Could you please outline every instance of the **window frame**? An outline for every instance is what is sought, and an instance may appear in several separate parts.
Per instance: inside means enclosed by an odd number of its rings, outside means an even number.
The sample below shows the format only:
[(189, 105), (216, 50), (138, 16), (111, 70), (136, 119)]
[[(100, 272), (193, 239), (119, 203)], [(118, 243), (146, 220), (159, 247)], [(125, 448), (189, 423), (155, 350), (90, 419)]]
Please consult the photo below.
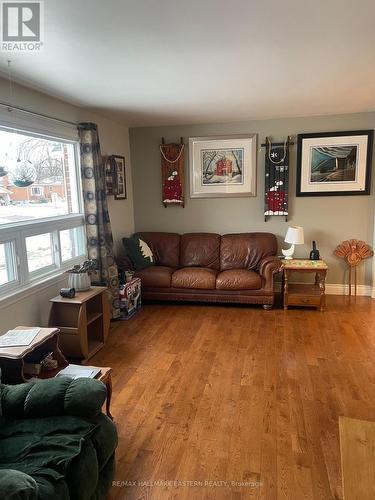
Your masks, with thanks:
[[(47, 134), (33, 132), (20, 127), (11, 128), (0, 124), (0, 129), (9, 132), (24, 134), (29, 136), (73, 145), (73, 155), (75, 171), (77, 206), (78, 213), (66, 214), (30, 221), (20, 221), (9, 224), (0, 224), (0, 243), (12, 242), (15, 280), (0, 286), (0, 302), (15, 294), (44, 281), (51, 277), (60, 275), (75, 264), (81, 262), (87, 255), (86, 230), (84, 212), (84, 203), (82, 190), (81, 171), (78, 139), (74, 140)], [(29, 272), (27, 258), (26, 237), (41, 235), (46, 233), (51, 233), (53, 264), (34, 271)], [(60, 238), (60, 231), (77, 228), (82, 226), (83, 244), (84, 254), (65, 261), (62, 260)]]

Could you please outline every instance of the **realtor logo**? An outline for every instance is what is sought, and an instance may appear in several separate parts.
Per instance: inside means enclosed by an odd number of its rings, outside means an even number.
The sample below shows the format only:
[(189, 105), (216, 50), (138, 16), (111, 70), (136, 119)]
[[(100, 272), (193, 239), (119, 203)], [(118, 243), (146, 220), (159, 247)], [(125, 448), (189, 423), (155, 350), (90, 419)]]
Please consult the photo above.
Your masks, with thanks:
[(38, 52), (43, 48), (44, 28), (44, 5), (42, 1), (25, 0), (21, 2), (15, 1), (1, 1), (1, 50), (7, 52)]

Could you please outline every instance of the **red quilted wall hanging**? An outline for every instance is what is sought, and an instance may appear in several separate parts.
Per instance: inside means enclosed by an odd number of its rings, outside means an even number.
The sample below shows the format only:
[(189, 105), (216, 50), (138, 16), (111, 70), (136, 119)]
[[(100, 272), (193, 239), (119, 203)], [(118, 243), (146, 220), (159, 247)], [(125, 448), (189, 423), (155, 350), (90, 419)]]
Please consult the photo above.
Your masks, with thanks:
[(184, 145), (182, 137), (180, 143), (172, 143), (166, 144), (163, 137), (160, 147), (162, 176), (162, 201), (165, 207), (172, 205), (179, 205), (184, 207)]

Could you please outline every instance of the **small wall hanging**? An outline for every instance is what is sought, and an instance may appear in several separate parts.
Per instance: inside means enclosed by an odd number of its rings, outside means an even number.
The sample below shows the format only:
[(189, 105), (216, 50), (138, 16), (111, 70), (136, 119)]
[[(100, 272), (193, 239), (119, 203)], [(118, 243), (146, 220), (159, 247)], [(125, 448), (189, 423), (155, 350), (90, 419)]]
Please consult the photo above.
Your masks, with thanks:
[(115, 194), (115, 163), (112, 156), (103, 156), (103, 162), (105, 170), (106, 193), (107, 196), (114, 196)]
[(344, 259), (349, 267), (349, 296), (351, 296), (352, 282), (352, 271), (354, 267), (354, 273), (355, 297), (357, 294), (357, 266), (365, 259), (373, 256), (373, 252), (367, 243), (363, 241), (354, 239), (344, 241), (335, 248), (334, 255)]
[(115, 155), (111, 155), (109, 156), (103, 156), (103, 162), (105, 169), (106, 191), (107, 196), (114, 196), (116, 200), (123, 200), (127, 198), (126, 179), (125, 163), (125, 159), (123, 156)]
[(282, 143), (272, 143), (270, 137), (266, 137), (266, 143), (261, 145), (266, 147), (265, 156), (265, 206), (264, 211), (265, 221), (267, 221), (269, 216), (285, 216), (285, 222), (288, 218), (288, 189), (289, 167), (289, 146), (293, 144), (289, 137)]
[(115, 166), (115, 200), (123, 200), (127, 198), (126, 178), (125, 163), (125, 157), (117, 155), (112, 155), (112, 160)]
[(180, 143), (172, 143), (166, 144), (163, 137), (160, 146), (161, 159), (162, 181), (162, 200), (164, 207), (171, 205), (179, 205), (184, 207), (184, 147), (183, 138), (181, 138)]

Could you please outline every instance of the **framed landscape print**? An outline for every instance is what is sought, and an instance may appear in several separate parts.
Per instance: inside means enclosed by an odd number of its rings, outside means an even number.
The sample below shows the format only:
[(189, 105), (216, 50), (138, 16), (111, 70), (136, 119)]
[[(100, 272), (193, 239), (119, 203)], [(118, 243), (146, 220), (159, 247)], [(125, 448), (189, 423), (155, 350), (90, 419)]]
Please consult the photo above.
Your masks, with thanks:
[(189, 139), (190, 198), (256, 196), (256, 166), (257, 138), (256, 134), (247, 134), (245, 135), (202, 137), (194, 137)]
[(124, 156), (111, 155), (115, 163), (115, 176), (114, 174), (115, 180), (115, 200), (127, 199), (126, 183), (125, 160)]
[(297, 196), (321, 196), (344, 195), (368, 195), (370, 191), (371, 163), (372, 159), (373, 130), (363, 130), (359, 131), (303, 134), (298, 134), (297, 167)]

